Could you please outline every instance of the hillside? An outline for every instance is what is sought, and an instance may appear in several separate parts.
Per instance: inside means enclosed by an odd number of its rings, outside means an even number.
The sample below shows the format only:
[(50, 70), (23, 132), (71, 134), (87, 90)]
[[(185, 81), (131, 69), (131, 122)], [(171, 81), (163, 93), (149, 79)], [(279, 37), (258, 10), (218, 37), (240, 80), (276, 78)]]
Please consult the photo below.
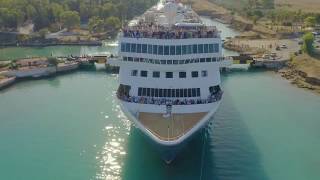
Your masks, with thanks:
[(310, 12), (319, 13), (320, 11), (320, 1), (318, 0), (275, 0), (276, 9), (277, 8), (288, 8), (292, 10), (297, 10), (295, 11), (301, 10), (305, 12)]

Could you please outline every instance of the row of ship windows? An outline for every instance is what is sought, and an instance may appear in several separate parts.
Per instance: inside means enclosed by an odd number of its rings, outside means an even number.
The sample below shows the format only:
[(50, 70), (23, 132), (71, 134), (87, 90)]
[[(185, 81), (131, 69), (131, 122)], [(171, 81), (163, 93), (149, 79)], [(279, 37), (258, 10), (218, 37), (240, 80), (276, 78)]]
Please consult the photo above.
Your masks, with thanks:
[[(160, 71), (153, 71), (152, 73), (152, 77), (155, 78), (160, 78), (160, 73), (161, 75)], [(199, 72), (197, 71), (192, 71), (191, 73), (191, 77), (194, 78), (200, 77), (199, 76)], [(140, 72), (140, 76), (143, 77), (148, 77), (148, 71), (141, 70)], [(187, 73), (185, 72), (179, 72), (179, 78), (187, 78)], [(165, 77), (168, 78), (173, 78), (173, 72), (165, 72)], [(204, 71), (201, 71), (201, 77), (206, 77), (208, 76), (208, 72), (206, 70), (202, 70)], [(132, 70), (131, 75), (132, 76), (138, 76), (138, 70)]]
[(204, 53), (218, 53), (219, 51), (219, 44), (204, 44), (184, 45), (170, 46), (142, 44), (126, 43), (121, 43), (121, 52), (140, 53), (150, 54), (159, 55), (180, 55)]
[(200, 88), (179, 89), (165, 89), (147, 88), (138, 88), (138, 96), (159, 97), (167, 97), (165, 98), (178, 97), (184, 98), (191, 97), (200, 97)]
[(123, 57), (123, 61), (137, 62), (141, 62), (155, 64), (165, 64), (172, 65), (172, 64), (176, 65), (181, 64), (198, 63), (213, 62), (217, 62), (223, 60), (223, 58), (215, 58), (217, 57), (209, 58), (199, 58), (195, 59), (177, 60), (163, 60), (153, 59), (139, 58), (127, 57)]

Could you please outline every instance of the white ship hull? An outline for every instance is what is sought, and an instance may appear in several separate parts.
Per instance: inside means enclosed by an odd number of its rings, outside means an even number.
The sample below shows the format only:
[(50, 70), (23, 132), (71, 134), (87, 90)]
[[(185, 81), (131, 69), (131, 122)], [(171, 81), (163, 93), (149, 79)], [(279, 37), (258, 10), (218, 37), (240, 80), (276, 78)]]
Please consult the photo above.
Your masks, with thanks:
[(119, 37), (119, 57), (112, 57), (106, 62), (110, 65), (119, 67), (119, 87), (117, 91), (117, 96), (124, 112), (133, 123), (160, 152), (163, 159), (169, 163), (175, 158), (177, 153), (184, 147), (191, 138), (207, 125), (209, 121), (219, 107), (223, 93), (221, 89), (220, 69), (228, 66), (232, 63), (231, 59), (224, 58), (222, 52), (222, 41), (219, 32), (216, 27), (205, 25), (198, 16), (190, 7), (184, 6), (175, 0), (165, 0), (148, 11), (124, 28)]

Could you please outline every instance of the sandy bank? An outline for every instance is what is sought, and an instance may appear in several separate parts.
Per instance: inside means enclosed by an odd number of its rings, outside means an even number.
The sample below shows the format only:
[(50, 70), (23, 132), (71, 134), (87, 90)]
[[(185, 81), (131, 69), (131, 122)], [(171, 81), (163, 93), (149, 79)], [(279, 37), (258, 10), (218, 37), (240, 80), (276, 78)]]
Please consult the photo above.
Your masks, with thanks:
[(288, 67), (279, 71), (282, 77), (283, 77), (289, 80), (294, 84), (301, 88), (303, 88), (311, 90), (320, 94), (320, 60), (314, 58), (309, 56), (309, 55), (304, 54), (296, 57), (294, 57), (292, 61), (288, 63)]

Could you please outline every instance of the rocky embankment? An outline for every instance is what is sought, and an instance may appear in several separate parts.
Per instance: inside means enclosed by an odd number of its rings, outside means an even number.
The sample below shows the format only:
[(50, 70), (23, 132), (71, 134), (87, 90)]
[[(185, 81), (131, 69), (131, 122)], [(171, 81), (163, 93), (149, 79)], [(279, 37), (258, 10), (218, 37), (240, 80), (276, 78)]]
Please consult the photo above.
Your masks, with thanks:
[(311, 90), (320, 94), (320, 60), (318, 60), (307, 55), (299, 55), (301, 56), (294, 57), (292, 61), (288, 63), (288, 66), (284, 69), (283, 69), (278, 72), (282, 75), (281, 76), (291, 81), (291, 83), (296, 85), (300, 88), (303, 88)]

